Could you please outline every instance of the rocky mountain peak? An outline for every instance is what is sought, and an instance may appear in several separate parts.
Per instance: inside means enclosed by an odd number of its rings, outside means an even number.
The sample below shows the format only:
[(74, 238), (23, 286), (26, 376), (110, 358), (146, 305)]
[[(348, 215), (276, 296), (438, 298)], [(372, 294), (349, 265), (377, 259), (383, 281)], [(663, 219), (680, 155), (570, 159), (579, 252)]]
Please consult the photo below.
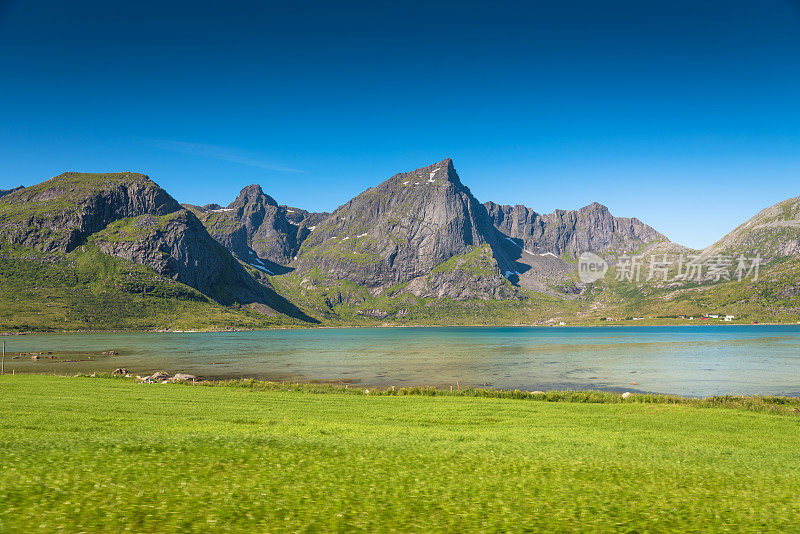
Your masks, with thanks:
[(604, 205), (597, 202), (592, 203), (577, 210), (582, 214), (595, 213), (606, 215), (605, 214), (610, 215), (609, 209)]
[(275, 199), (264, 193), (260, 185), (254, 184), (243, 188), (235, 200), (223, 209), (217, 204), (210, 204), (203, 207), (189, 206), (201, 220), (213, 237), (243, 261), (268, 274), (275, 274), (285, 272), (286, 266), (296, 254), (302, 242), (314, 228), (317, 222), (327, 217), (328, 213), (314, 213), (304, 210), (278, 204)]
[(333, 212), (331, 217), (319, 223), (303, 244), (294, 265), (300, 271), (317, 268), (335, 278), (345, 279), (371, 287), (384, 287), (426, 274), (435, 266), (478, 245), (496, 242), (496, 234), (483, 208), (461, 182), (450, 158), (437, 163), (395, 175), (377, 186), (367, 190)]
[(68, 172), (36, 185), (0, 197), (0, 244), (9, 243), (65, 256), (80, 247), (81, 253), (87, 248), (95, 247), (107, 255), (148, 267), (158, 274), (190, 286), (222, 304), (256, 305), (272, 314), (275, 310), (301, 316), (293, 307), (280, 298), (268, 284), (260, 284), (215, 240), (192, 212), (181, 208), (177, 201), (145, 175), (136, 173), (86, 173)]
[(451, 158), (447, 158), (437, 163), (433, 164), (408, 172), (400, 173), (387, 180), (386, 184), (402, 186), (430, 186), (451, 184), (459, 188), (468, 189), (463, 186), (457, 173)]
[(231, 208), (238, 208), (247, 205), (256, 207), (259, 206), (266, 206), (277, 207), (278, 205), (274, 198), (264, 193), (260, 185), (256, 184), (246, 186), (242, 189), (237, 197), (228, 207)]

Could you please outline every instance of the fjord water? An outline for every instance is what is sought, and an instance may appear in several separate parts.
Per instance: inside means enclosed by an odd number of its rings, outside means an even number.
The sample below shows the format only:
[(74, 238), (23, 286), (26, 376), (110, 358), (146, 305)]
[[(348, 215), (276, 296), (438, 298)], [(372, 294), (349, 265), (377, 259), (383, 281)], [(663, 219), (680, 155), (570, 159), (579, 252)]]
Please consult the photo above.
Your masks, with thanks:
[[(712, 326), (656, 327), (545, 328), (503, 327), (303, 329), (216, 333), (104, 333), (38, 334), (6, 338), (8, 352), (51, 352), (62, 355), (60, 359), (22, 357), (13, 361), (6, 357), (6, 371), (68, 374), (110, 370), (125, 366), (135, 375), (159, 371), (191, 373), (202, 377), (256, 377), (275, 380), (350, 383), (365, 386), (478, 386), (526, 389), (590, 389), (643, 391), (699, 396), (718, 394), (743, 394), (800, 395), (800, 326)], [(119, 352), (113, 356), (99, 355), (108, 349)]]

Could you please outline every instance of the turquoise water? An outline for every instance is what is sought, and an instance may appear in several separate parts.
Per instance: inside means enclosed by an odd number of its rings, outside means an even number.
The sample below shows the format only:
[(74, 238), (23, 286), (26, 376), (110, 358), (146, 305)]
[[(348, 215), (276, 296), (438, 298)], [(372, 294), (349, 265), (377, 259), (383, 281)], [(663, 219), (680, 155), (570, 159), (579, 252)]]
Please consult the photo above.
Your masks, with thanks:
[[(335, 382), (374, 386), (479, 386), (527, 389), (587, 389), (646, 391), (695, 396), (718, 394), (755, 394), (800, 395), (800, 326), (717, 326), (685, 327), (519, 328), (388, 328), (281, 330), (221, 333), (41, 334), (5, 337), (8, 352), (55, 352), (60, 358), (6, 360), (6, 371), (69, 374), (111, 370), (123, 366), (141, 375), (159, 370), (188, 373), (206, 377), (257, 377), (277, 380)], [(115, 357), (98, 354), (108, 349), (120, 352)]]

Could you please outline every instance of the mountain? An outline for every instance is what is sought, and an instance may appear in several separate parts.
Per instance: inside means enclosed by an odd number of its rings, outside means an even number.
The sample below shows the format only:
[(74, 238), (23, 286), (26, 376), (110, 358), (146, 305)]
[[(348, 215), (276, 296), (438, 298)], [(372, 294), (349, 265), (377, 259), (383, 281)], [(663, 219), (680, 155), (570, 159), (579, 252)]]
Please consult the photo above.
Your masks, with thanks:
[(575, 280), (576, 266), (574, 262), (583, 252), (601, 253), (612, 265), (617, 255), (634, 253), (647, 245), (668, 241), (664, 236), (637, 219), (618, 218), (611, 215), (608, 208), (596, 202), (577, 210), (557, 210), (550, 214), (539, 214), (530, 208), (522, 205), (509, 206), (486, 202), (485, 207), (493, 225), (503, 238), (503, 248), (506, 254), (514, 260), (507, 274), (511, 280), (523, 287), (540, 292), (573, 296), (586, 290), (585, 284)]
[(0, 198), (0, 240), (9, 246), (35, 250), (48, 255), (46, 261), (59, 261), (78, 249), (95, 248), (108, 256), (147, 267), (159, 276), (177, 281), (224, 305), (246, 305), (257, 311), (268, 314), (282, 313), (301, 318), (306, 316), (277, 294), (268, 282), (260, 283), (221, 245), (210, 236), (203, 225), (192, 212), (183, 208), (165, 191), (145, 175), (133, 173), (64, 173), (40, 184), (15, 191)]
[(69, 252), (83, 243), (89, 235), (100, 230), (115, 220), (146, 214), (161, 216), (177, 211), (181, 208), (176, 201), (147, 177), (137, 173), (93, 174), (68, 172), (36, 185), (16, 191), (2, 197), (0, 201), (0, 233), (8, 243), (32, 247), (42, 251), (54, 251)]
[[(471, 298), (477, 296), (506, 298), (514, 293), (497, 289), (508, 286), (498, 266), (506, 260), (496, 257), (499, 246), (498, 236), (483, 206), (461, 182), (450, 158), (410, 172), (394, 175), (377, 186), (369, 189), (338, 208), (327, 218), (315, 224), (315, 228), (302, 243), (296, 258), (290, 265), (299, 273), (316, 270), (335, 280), (346, 280), (378, 291), (415, 280), (408, 288), (416, 295), (431, 294), (443, 296)], [(446, 277), (435, 269), (456, 256), (465, 256), (460, 260), (455, 260)], [(489, 246), (485, 254), (471, 254), (475, 248)], [(465, 286), (474, 290), (465, 292)]]
[(376, 295), (402, 284), (405, 291), (417, 297), (451, 298), (456, 300), (481, 299), (520, 299), (516, 286), (551, 295), (572, 297), (586, 288), (575, 280), (575, 257), (585, 251), (619, 254), (633, 252), (646, 245), (669, 240), (637, 219), (614, 218), (604, 206), (596, 203), (576, 211), (560, 211), (542, 216), (526, 206), (504, 206), (489, 202), (482, 205), (460, 179), (450, 158), (437, 163), (396, 175), (367, 190), (331, 213), (315, 213), (280, 205), (257, 185), (247, 186), (226, 209), (214, 203), (203, 207), (190, 206), (217, 240), (243, 261), (271, 275), (318, 273), (327, 282), (347, 280)]
[[(334, 325), (375, 324), (376, 320), (392, 324), (550, 324), (563, 320), (592, 324), (609, 317), (673, 317), (718, 312), (754, 320), (788, 320), (800, 315), (800, 196), (766, 209), (703, 252), (683, 248), (636, 218), (614, 217), (604, 205), (594, 203), (579, 209), (540, 214), (528, 207), (479, 202), (461, 180), (450, 158), (438, 163), (393, 176), (328, 213), (316, 213), (280, 204), (257, 185), (246, 186), (229, 205), (183, 206), (145, 175), (130, 173), (65, 173), (37, 185), (0, 192), (0, 330), (119, 328), (246, 328), (317, 322)], [(725, 277), (707, 264), (690, 277), (685, 259), (698, 258), (709, 263), (715, 254), (762, 256), (766, 261), (758, 278)], [(580, 255), (592, 251), (606, 264), (599, 278), (579, 276)], [(632, 277), (632, 256), (639, 262)]]
[(720, 240), (703, 251), (703, 256), (710, 256), (718, 254), (738, 255), (742, 254), (750, 256), (758, 254), (767, 261), (777, 259), (800, 256), (800, 197), (795, 197), (778, 203), (763, 210), (728, 234)]
[(286, 272), (285, 266), (295, 257), (302, 242), (314, 228), (316, 223), (327, 217), (328, 213), (312, 213), (301, 209), (278, 205), (274, 199), (264, 193), (259, 185), (251, 185), (242, 189), (237, 198), (225, 208), (215, 204), (203, 206), (188, 206), (201, 220), (213, 237), (243, 261), (270, 274), (277, 274)]
[[(588, 309), (595, 313), (600, 310), (611, 316), (675, 317), (681, 315), (696, 317), (703, 314), (732, 315), (739, 321), (795, 323), (800, 317), (800, 197), (786, 200), (763, 210), (714, 244), (702, 250), (691, 250), (669, 242), (659, 241), (639, 252), (640, 274), (631, 278), (630, 263), (626, 271), (620, 264), (610, 268), (608, 276), (598, 282), (587, 297)], [(667, 271), (662, 274), (658, 269), (652, 279), (650, 267), (663, 261)]]

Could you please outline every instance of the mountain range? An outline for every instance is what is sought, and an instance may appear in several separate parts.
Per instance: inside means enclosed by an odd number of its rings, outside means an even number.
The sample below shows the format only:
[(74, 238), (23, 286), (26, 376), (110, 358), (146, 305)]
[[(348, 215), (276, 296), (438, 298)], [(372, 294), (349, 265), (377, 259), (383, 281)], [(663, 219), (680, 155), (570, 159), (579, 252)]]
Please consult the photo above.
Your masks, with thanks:
[[(737, 315), (741, 320), (795, 321), (800, 313), (797, 276), (800, 252), (800, 196), (767, 208), (707, 249), (698, 252), (674, 243), (639, 219), (614, 217), (604, 205), (594, 203), (579, 209), (541, 214), (528, 207), (479, 202), (461, 180), (450, 158), (441, 162), (390, 177), (327, 214), (279, 204), (258, 185), (247, 185), (230, 204), (182, 205), (148, 177), (138, 173), (65, 173), (33, 186), (0, 191), (0, 330), (254, 328), (279, 325), (416, 324), (592, 324), (609, 318), (646, 317), (652, 320), (714, 312)], [(606, 263), (608, 274), (589, 281), (578, 272), (588, 251)], [(749, 261), (749, 278), (737, 277), (737, 262)], [(700, 264), (694, 277), (686, 276), (685, 262)], [(760, 277), (754, 276), (752, 257), (760, 257)], [(728, 276), (716, 264), (724, 256)]]

